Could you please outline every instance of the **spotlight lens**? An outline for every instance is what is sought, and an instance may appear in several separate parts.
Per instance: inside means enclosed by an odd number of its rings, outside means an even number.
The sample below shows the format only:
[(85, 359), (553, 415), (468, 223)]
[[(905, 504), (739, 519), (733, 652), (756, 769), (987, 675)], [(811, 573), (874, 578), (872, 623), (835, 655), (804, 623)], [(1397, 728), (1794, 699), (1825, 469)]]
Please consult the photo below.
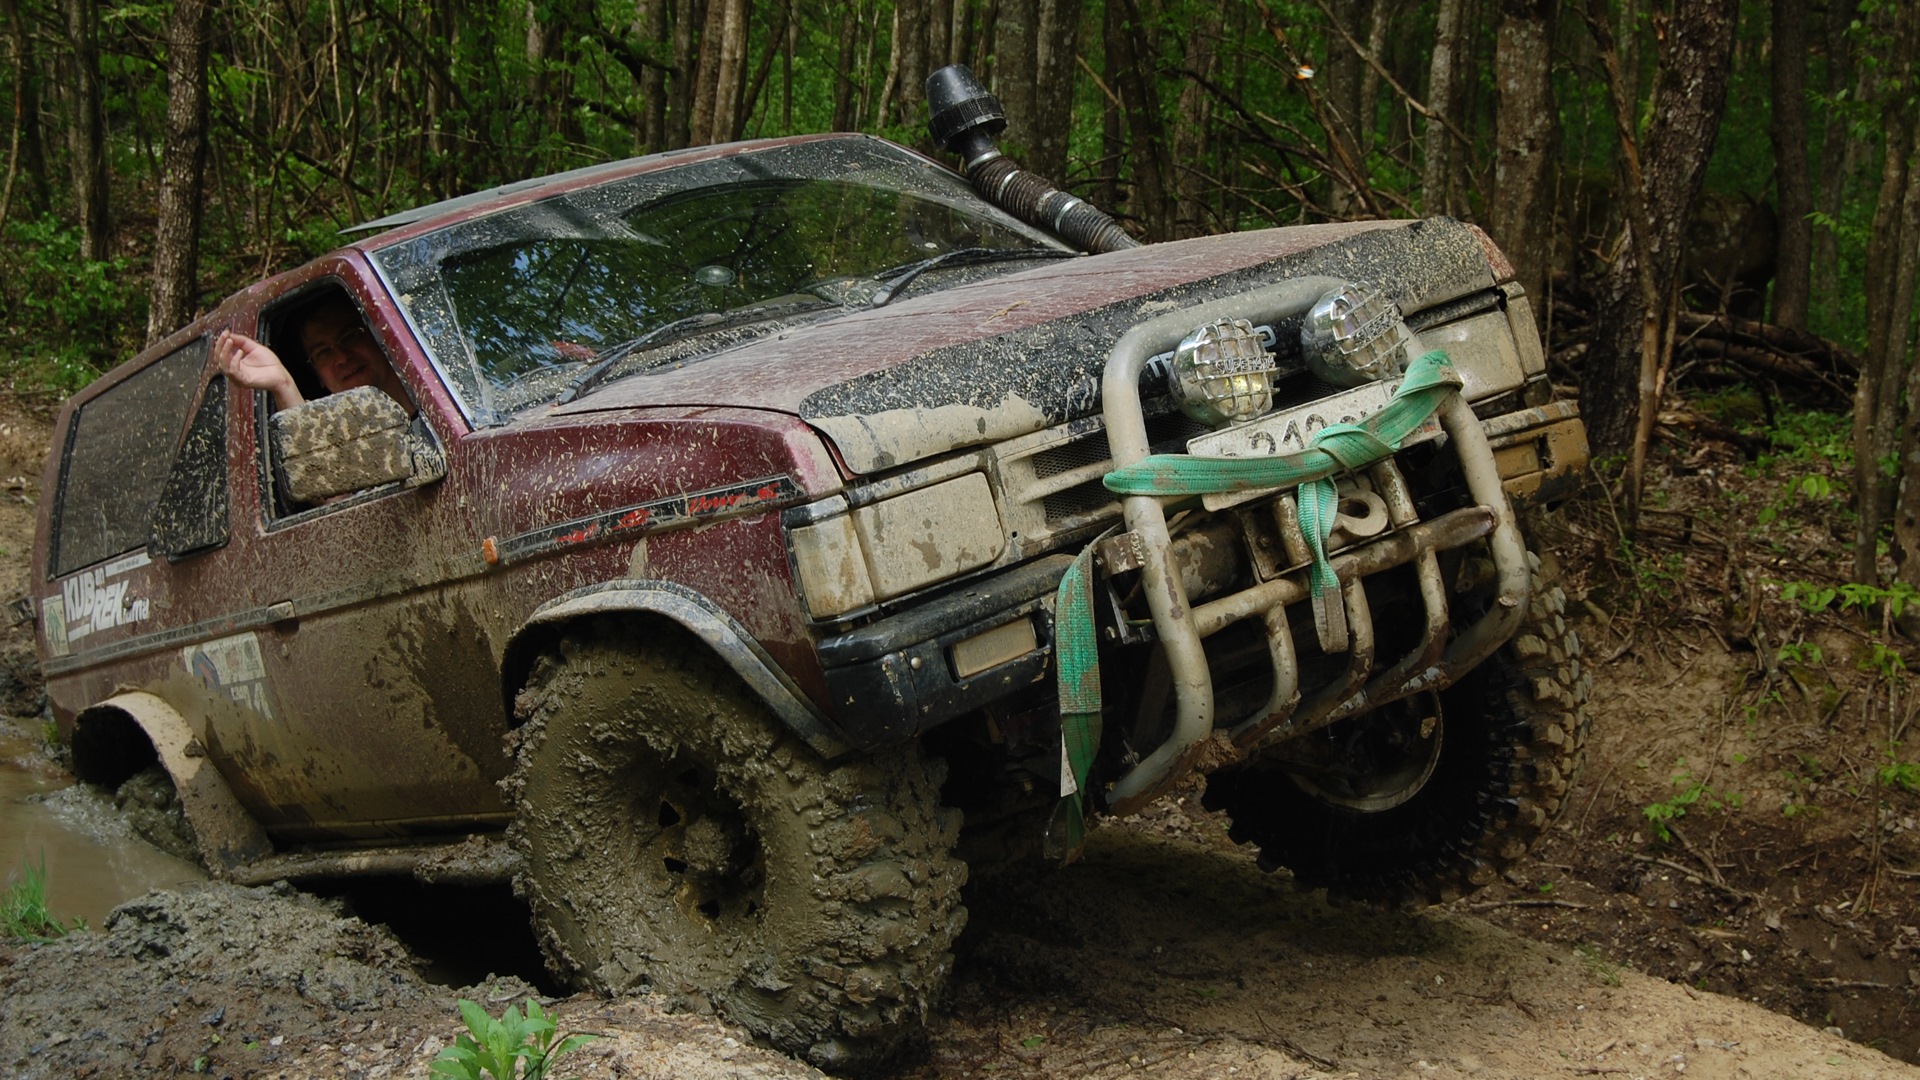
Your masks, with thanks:
[(1172, 393), (1186, 414), (1215, 428), (1249, 421), (1272, 410), (1273, 362), (1250, 323), (1245, 319), (1223, 320), (1197, 328), (1183, 339), (1175, 351), (1170, 374)]
[(1404, 368), (1404, 355), (1411, 337), (1395, 304), (1375, 287), (1351, 283), (1327, 292), (1309, 311), (1301, 331), (1302, 352), (1313, 374), (1336, 385), (1351, 386), (1397, 376)]

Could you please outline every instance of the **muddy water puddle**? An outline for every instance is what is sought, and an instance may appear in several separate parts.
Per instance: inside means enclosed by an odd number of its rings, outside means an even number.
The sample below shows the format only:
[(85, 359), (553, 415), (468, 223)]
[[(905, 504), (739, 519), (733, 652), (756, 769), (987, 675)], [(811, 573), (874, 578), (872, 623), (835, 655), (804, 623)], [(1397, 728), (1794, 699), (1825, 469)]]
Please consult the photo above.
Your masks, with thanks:
[(111, 798), (74, 781), (40, 754), (35, 740), (8, 726), (0, 726), (0, 879), (11, 883), (23, 865), (45, 867), (48, 910), (66, 923), (77, 918), (97, 927), (114, 906), (150, 890), (205, 879), (204, 873), (191, 864), (163, 853), (133, 835), (114, 807)]

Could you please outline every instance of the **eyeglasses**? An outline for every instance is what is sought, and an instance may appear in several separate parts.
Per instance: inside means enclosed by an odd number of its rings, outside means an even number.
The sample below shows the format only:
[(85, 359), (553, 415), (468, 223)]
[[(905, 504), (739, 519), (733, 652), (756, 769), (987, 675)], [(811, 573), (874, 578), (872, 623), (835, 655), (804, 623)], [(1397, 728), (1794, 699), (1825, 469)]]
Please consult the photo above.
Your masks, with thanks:
[(322, 342), (307, 349), (309, 361), (317, 367), (331, 366), (335, 362), (343, 359), (351, 352), (372, 344), (373, 340), (371, 332), (363, 326), (347, 329), (332, 342)]

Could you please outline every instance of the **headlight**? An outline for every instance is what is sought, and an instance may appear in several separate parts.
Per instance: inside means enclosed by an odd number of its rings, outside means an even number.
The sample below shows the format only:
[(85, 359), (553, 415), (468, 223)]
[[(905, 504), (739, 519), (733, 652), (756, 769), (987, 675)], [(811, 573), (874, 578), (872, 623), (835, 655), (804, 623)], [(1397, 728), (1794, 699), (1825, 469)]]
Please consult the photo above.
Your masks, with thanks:
[(1395, 376), (1403, 371), (1407, 345), (1411, 337), (1395, 304), (1377, 288), (1352, 283), (1326, 293), (1308, 312), (1301, 331), (1302, 353), (1312, 374), (1336, 386), (1354, 386)]
[(1170, 366), (1171, 393), (1188, 416), (1214, 427), (1249, 421), (1271, 410), (1274, 363), (1249, 322), (1243, 319), (1224, 320), (1198, 328), (1179, 343)]
[(850, 513), (794, 529), (790, 535), (795, 564), (809, 612), (816, 618), (831, 618), (991, 564), (1005, 550), (1005, 535), (986, 475), (975, 472), (854, 509)]

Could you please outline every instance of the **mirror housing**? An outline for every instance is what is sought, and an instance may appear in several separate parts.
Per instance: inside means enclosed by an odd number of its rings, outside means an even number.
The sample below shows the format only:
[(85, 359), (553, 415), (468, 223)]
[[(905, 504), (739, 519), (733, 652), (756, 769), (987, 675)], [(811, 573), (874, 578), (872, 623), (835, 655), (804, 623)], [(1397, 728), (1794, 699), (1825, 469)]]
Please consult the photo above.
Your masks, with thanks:
[(397, 481), (411, 487), (438, 480), (445, 474), (445, 457), (423, 430), (416, 432), (404, 409), (381, 389), (368, 386), (329, 395), (273, 414), (270, 423), (277, 471), (284, 479), (288, 496), (296, 502), (311, 503)]

